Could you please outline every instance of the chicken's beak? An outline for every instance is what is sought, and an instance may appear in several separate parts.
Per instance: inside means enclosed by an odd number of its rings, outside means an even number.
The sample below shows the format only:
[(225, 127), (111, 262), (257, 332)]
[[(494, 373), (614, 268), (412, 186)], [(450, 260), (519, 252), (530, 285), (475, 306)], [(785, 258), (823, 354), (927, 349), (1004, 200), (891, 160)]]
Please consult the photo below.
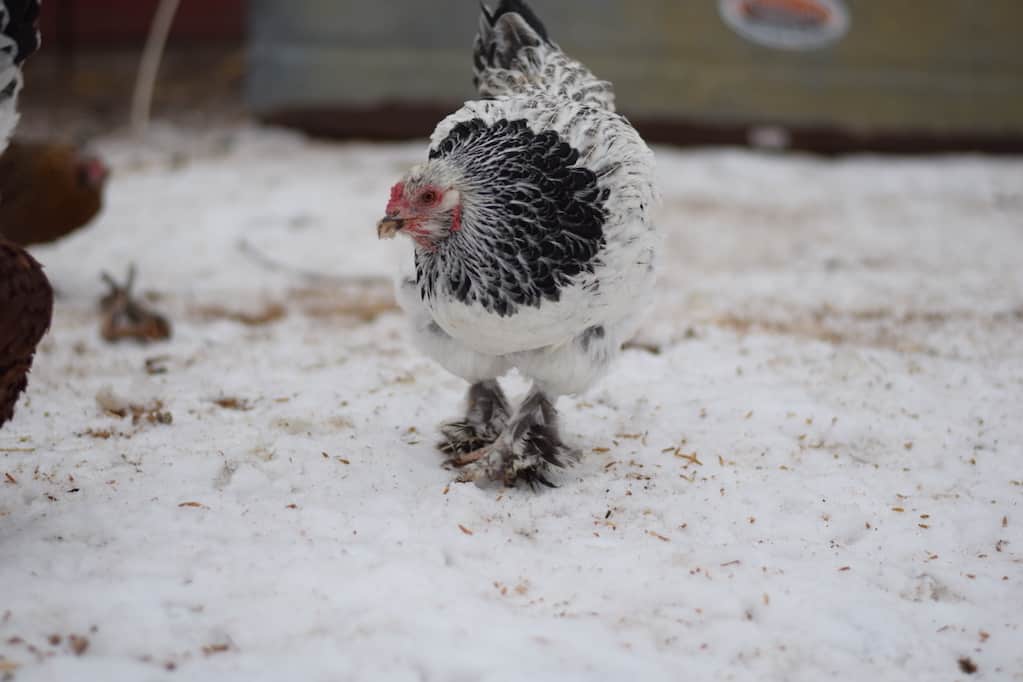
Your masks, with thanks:
[(397, 233), (403, 226), (404, 221), (400, 218), (386, 217), (379, 221), (378, 226), (378, 238), (383, 239), (389, 239), (394, 238)]

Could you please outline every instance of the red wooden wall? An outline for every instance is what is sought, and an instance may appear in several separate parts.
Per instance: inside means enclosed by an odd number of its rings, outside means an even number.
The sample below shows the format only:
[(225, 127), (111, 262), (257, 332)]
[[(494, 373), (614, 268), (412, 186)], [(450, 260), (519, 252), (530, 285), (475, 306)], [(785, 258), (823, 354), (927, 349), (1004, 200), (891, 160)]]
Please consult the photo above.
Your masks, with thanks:
[[(83, 48), (109, 47), (142, 44), (157, 4), (157, 0), (44, 0), (40, 24), (44, 45)], [(170, 37), (170, 41), (179, 43), (240, 40), (244, 33), (245, 0), (181, 0)]]

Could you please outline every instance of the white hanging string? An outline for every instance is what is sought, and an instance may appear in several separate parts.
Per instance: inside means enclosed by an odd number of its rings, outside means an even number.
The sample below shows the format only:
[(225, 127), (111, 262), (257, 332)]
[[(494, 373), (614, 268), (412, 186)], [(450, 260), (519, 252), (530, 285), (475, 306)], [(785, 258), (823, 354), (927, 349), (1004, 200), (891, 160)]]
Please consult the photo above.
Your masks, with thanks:
[(167, 40), (180, 0), (160, 0), (152, 21), (140, 62), (133, 93), (131, 112), (131, 127), (136, 136), (144, 135), (149, 124), (153, 95), (160, 65)]

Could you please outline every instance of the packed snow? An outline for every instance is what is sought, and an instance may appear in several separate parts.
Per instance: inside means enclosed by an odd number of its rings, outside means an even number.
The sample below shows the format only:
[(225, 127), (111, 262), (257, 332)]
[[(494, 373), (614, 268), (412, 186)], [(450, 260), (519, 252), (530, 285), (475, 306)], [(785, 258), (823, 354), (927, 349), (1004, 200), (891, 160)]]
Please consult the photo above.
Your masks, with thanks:
[[(59, 293), (52, 330), (40, 348), (26, 396), (0, 439), (0, 678), (27, 681), (247, 680), (957, 680), (1023, 680), (1023, 160), (975, 157), (822, 159), (741, 152), (657, 149), (665, 243), (659, 299), (644, 329), (610, 376), (589, 393), (559, 401), (565, 437), (586, 453), (552, 491), (456, 484), (435, 448), (437, 423), (459, 416), (466, 387), (410, 347), (388, 283), (402, 244), (377, 242), (375, 229), (394, 179), (424, 156), (424, 143), (388, 145), (315, 143), (289, 133), (242, 127), (207, 131), (157, 129), (145, 145), (113, 136), (98, 145), (115, 170), (98, 222), (59, 243), (34, 249)], [(99, 337), (102, 270), (120, 279), (136, 263), (140, 297), (174, 324), (169, 342), (108, 344)], [(505, 385), (520, 396), (527, 385), (514, 375)]]

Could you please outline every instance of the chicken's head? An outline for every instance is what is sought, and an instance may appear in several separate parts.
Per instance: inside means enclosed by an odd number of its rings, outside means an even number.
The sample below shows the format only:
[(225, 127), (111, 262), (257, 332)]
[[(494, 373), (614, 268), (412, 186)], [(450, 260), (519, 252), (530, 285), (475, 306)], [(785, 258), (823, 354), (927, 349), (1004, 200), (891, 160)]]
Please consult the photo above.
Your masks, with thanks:
[(79, 185), (92, 191), (98, 191), (102, 189), (110, 173), (108, 167), (96, 157), (86, 156), (79, 156), (76, 161), (75, 168)]
[(378, 238), (392, 238), (399, 233), (405, 234), (413, 239), (418, 247), (431, 251), (436, 250), (442, 241), (461, 229), (462, 213), (461, 195), (447, 172), (433, 164), (414, 168), (392, 187), (385, 217), (378, 222)]

